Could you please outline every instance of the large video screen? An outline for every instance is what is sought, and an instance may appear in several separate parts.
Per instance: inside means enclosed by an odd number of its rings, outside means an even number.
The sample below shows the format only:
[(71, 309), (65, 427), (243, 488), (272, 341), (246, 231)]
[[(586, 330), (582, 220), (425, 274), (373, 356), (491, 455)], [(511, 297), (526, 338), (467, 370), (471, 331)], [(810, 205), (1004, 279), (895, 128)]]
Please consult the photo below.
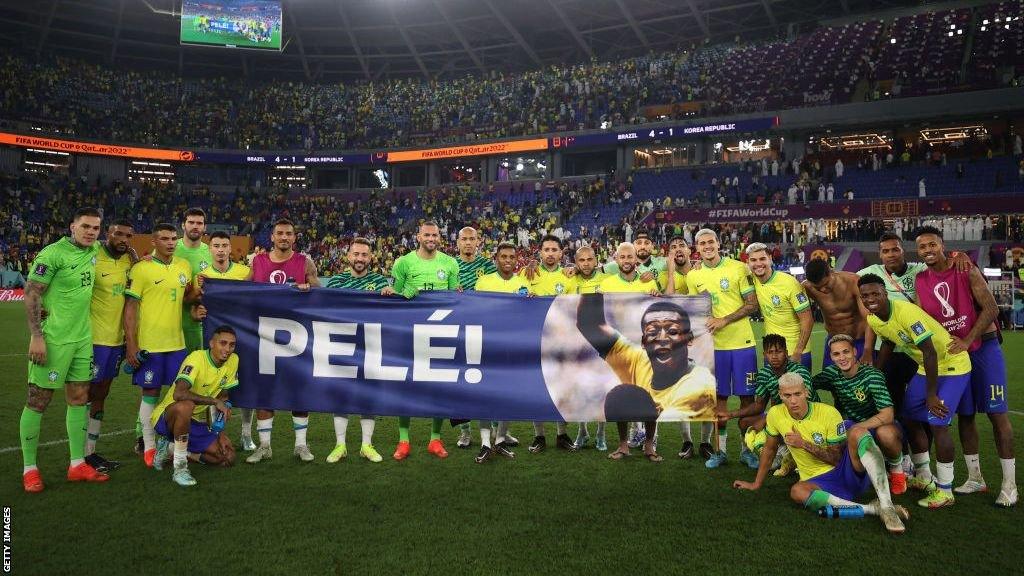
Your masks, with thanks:
[(180, 42), (184, 44), (275, 50), (281, 51), (282, 45), (282, 9), (280, 0), (183, 0), (181, 17)]

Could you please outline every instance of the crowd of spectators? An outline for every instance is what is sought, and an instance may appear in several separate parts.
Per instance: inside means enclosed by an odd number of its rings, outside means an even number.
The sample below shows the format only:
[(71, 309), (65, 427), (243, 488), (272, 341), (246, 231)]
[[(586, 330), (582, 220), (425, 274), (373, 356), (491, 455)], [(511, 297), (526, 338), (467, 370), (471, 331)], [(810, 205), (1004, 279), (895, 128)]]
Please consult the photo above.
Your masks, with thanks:
[[(986, 28), (969, 29), (970, 9), (932, 12), (898, 18), (890, 22), (871, 21), (820, 28), (803, 35), (782, 40), (703, 45), (606, 62), (550, 65), (526, 72), (501, 72), (451, 79), (398, 78), (344, 83), (238, 81), (234, 78), (184, 78), (158, 71), (120, 69), (57, 56), (5, 54), (0, 57), (0, 119), (25, 121), (44, 130), (102, 140), (153, 145), (254, 149), (367, 149), (456, 142), (648, 122), (653, 117), (722, 114), (847, 102), (854, 98), (861, 80), (870, 81), (869, 96), (884, 83), (889, 96), (910, 95), (992, 86), (992, 77), (1016, 79), (1024, 62), (1020, 3), (978, 9), (981, 17), (994, 19)], [(964, 30), (978, 35), (980, 48), (974, 56), (984, 68), (984, 80), (959, 74), (966, 46)]]

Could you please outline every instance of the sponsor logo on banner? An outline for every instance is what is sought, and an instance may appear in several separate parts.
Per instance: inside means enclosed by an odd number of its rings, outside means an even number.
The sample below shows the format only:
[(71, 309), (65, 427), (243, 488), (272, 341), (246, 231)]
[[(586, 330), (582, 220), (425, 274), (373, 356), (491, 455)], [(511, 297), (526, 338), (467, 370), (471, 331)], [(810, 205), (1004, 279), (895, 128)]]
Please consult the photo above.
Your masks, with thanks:
[(804, 104), (824, 104), (831, 103), (833, 93), (832, 89), (825, 89), (818, 92), (803, 92), (803, 100)]
[(786, 218), (791, 210), (785, 208), (763, 207), (765, 208), (738, 208), (712, 209), (708, 211), (708, 215), (712, 218), (758, 218), (769, 217)]
[(24, 300), (24, 290), (19, 288), (17, 289), (0, 289), (0, 302), (19, 302)]

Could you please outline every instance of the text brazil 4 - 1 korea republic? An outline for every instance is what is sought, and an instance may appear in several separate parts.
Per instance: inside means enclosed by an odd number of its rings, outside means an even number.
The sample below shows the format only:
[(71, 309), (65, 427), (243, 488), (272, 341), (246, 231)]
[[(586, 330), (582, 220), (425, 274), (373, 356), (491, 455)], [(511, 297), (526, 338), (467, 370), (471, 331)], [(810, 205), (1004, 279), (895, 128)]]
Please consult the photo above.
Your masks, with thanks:
[(424, 292), (411, 299), (358, 291), (315, 289), (305, 292), (290, 287), (214, 280), (207, 282), (203, 299), (209, 312), (204, 325), (208, 335), (217, 325), (228, 324), (237, 330), (240, 386), (231, 392), (235, 406), (281, 410), (470, 419), (562, 421), (712, 420), (714, 416), (715, 398), (712, 337), (704, 327), (711, 310), (706, 297), (651, 297), (637, 294), (569, 295), (547, 298), (491, 293)]

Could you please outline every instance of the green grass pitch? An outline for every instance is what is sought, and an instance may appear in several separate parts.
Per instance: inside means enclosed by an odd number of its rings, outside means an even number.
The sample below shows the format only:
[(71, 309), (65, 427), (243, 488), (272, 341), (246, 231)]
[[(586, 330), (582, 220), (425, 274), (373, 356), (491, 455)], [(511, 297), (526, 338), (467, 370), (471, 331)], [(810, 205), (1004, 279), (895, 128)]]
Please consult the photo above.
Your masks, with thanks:
[[(443, 435), (452, 455), (444, 462), (425, 455), (428, 421), (414, 420), (412, 457), (401, 464), (390, 459), (397, 436), (395, 418), (379, 418), (375, 444), (387, 460), (375, 465), (355, 457), (359, 423), (349, 423), (349, 460), (330, 466), (323, 461), (335, 441), (329, 415), (312, 416), (309, 440), (317, 461), (303, 465), (291, 456), (293, 438), (287, 413), (276, 418), (274, 460), (260, 465), (237, 464), (232, 470), (191, 465), (199, 485), (188, 490), (172, 484), (169, 471), (146, 470), (130, 451), (139, 394), (123, 376), (113, 386), (99, 452), (124, 464), (104, 485), (70, 485), (63, 478), (68, 458), (62, 397), (56, 396), (43, 420), (39, 463), (47, 488), (42, 494), (25, 495), (20, 486), (19, 414), (24, 402), (27, 338), (22, 304), (0, 306), (0, 359), (2, 415), (0, 426), (0, 506), (10, 508), (12, 569), (15, 574), (317, 573), (352, 574), (585, 574), (614, 573), (775, 574), (824, 570), (838, 574), (1013, 574), (1024, 564), (1024, 547), (1019, 546), (1024, 505), (1010, 511), (993, 508), (994, 493), (960, 497), (953, 508), (929, 512), (916, 506), (911, 493), (897, 499), (912, 510), (907, 534), (890, 538), (877, 520), (823, 520), (788, 502), (790, 479), (771, 479), (759, 493), (741, 493), (730, 487), (735, 478), (751, 479), (754, 472), (736, 463), (739, 432), (729, 427), (730, 465), (708, 472), (699, 460), (681, 461), (675, 455), (680, 444), (678, 427), (666, 425), (659, 437), (664, 463), (653, 464), (636, 457), (613, 463), (591, 448), (573, 455), (553, 449), (536, 456), (525, 450), (533, 433), (529, 423), (515, 423), (512, 431), (523, 442), (515, 460), (474, 464), (475, 451), (455, 448), (456, 433), (446, 427)], [(1008, 333), (1006, 342), (1017, 453), (1024, 453), (1024, 391), (1019, 384), (1024, 374), (1024, 334)], [(987, 421), (980, 419), (983, 469), (991, 487), (999, 486), (1000, 474)], [(957, 481), (966, 477), (961, 457), (957, 455)], [(228, 423), (232, 438), (237, 440), (238, 422)], [(822, 348), (818, 332), (815, 353)]]

